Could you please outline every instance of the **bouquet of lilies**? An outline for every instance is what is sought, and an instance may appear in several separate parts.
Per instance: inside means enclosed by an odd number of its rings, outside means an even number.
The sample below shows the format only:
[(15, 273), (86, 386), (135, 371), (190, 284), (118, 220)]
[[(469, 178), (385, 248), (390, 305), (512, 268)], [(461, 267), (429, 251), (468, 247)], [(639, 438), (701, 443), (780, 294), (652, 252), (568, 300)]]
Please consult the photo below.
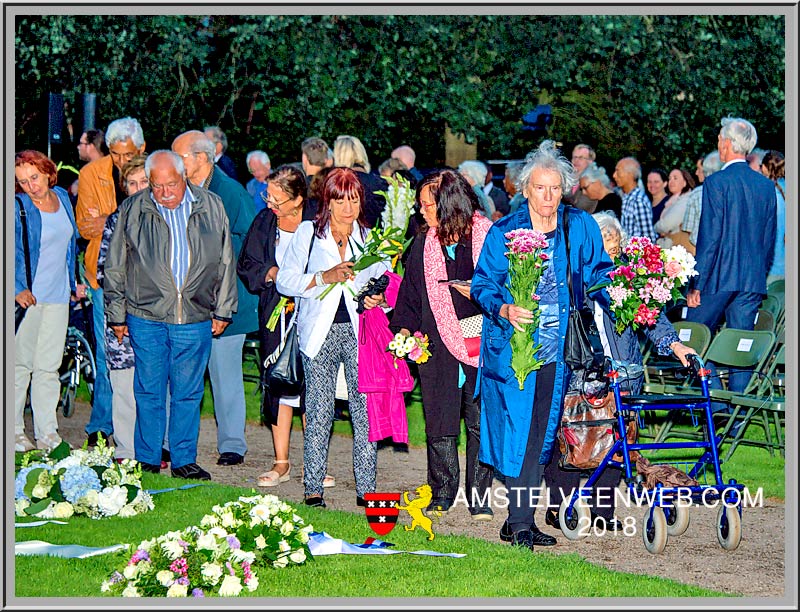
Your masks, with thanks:
[(630, 325), (635, 331), (641, 327), (654, 325), (661, 311), (668, 302), (682, 298), (680, 288), (687, 283), (689, 278), (698, 274), (695, 269), (695, 259), (683, 246), (677, 245), (667, 249), (663, 249), (646, 237), (633, 237), (623, 249), (621, 257), (615, 259), (616, 268), (608, 274), (611, 280), (607, 288), (611, 301), (610, 307), (616, 319), (616, 330), (618, 334)]
[(391, 353), (395, 359), (408, 359), (418, 364), (427, 362), (431, 354), (429, 348), (429, 340), (427, 335), (417, 331), (408, 336), (398, 332), (387, 347), (387, 351)]
[(539, 297), (536, 292), (548, 258), (544, 250), (547, 246), (545, 234), (532, 229), (516, 229), (505, 234), (507, 250), (506, 255), (509, 261), (508, 280), (508, 287), (515, 305), (528, 309), (533, 313), (533, 320), (524, 331), (514, 330), (511, 340), (512, 356), (511, 365), (518, 381), (520, 390), (524, 389), (524, 382), (531, 371), (538, 370), (544, 363), (536, 357), (541, 345), (534, 342), (533, 335), (539, 324)]
[(386, 202), (381, 218), (382, 227), (395, 227), (401, 229), (404, 236), (408, 227), (409, 219), (414, 210), (415, 202), (415, 193), (407, 179), (401, 176), (391, 176), (385, 178), (389, 185), (387, 191), (375, 191), (376, 195), (382, 196)]
[[(361, 253), (354, 254), (351, 260), (354, 264), (352, 268), (354, 274), (380, 261), (394, 262), (403, 252), (408, 245), (410, 241), (404, 241), (405, 231), (397, 227), (380, 228), (376, 226), (370, 230), (362, 247), (356, 243), (352, 243)], [(347, 281), (341, 281), (330, 285), (319, 295), (317, 299), (324, 299), (336, 285), (343, 284)], [(355, 294), (349, 286), (348, 288), (354, 296)]]

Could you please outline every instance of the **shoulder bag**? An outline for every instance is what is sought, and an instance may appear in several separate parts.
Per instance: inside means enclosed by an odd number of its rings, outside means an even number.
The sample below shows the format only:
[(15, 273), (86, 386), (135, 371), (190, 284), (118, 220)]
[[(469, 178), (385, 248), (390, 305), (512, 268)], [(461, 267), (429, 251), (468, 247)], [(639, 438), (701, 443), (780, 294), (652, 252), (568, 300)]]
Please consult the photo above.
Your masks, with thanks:
[[(266, 383), (273, 395), (279, 397), (283, 395), (289, 396), (301, 394), (305, 386), (304, 372), (300, 348), (296, 321), (299, 308), (299, 300), (297, 300), (295, 311), (280, 345), (273, 354), (265, 359), (264, 372)], [(304, 274), (308, 268), (308, 263), (316, 235), (313, 232), (309, 247), (307, 260), (304, 270)]]
[(581, 286), (580, 301), (576, 300), (573, 283), (570, 259), (569, 230), (569, 211), (565, 209), (563, 226), (566, 250), (567, 278), (570, 300), (570, 308), (568, 318), (564, 349), (564, 360), (572, 370), (602, 368), (604, 353), (599, 333), (592, 312), (585, 304), (583, 288)]
[[(26, 278), (26, 289), (30, 290), (32, 288), (31, 267), (30, 260), (29, 239), (28, 235), (26, 213), (20, 197), (15, 195), (15, 200), (18, 207), (20, 219)], [(27, 312), (27, 308), (22, 306), (15, 300), (15, 335), (19, 327)]]

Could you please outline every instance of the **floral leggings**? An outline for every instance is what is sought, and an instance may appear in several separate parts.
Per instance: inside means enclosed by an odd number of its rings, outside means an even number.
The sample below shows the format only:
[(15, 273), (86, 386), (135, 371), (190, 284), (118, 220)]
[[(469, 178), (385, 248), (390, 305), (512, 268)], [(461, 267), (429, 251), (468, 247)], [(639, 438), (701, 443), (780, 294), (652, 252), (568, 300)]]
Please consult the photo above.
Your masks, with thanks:
[(306, 427), (304, 437), (304, 482), (305, 496), (321, 496), (323, 492), (323, 479), (327, 471), (328, 450), (334, 415), (336, 383), (339, 364), (343, 362), (349, 398), (349, 408), (353, 429), (353, 467), (357, 495), (362, 496), (366, 493), (376, 491), (377, 444), (368, 440), (369, 427), (366, 406), (366, 396), (358, 390), (357, 341), (350, 323), (333, 323), (329, 332), (317, 356), (313, 360), (302, 354), (306, 383)]

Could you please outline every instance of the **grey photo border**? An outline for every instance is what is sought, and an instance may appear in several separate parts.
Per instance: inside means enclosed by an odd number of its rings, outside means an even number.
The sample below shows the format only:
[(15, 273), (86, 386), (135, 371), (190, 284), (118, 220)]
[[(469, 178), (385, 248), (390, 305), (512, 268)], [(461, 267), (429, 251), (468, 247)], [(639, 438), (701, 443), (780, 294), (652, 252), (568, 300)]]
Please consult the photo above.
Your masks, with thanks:
[[(797, 46), (798, 9), (796, 3), (710, 2), (699, 4), (690, 2), (661, 4), (618, 3), (610, 7), (598, 2), (520, 3), (508, 2), (496, 5), (480, 3), (396, 4), (377, 4), (366, 1), (342, 3), (246, 3), (218, 6), (214, 3), (170, 4), (132, 3), (112, 6), (94, 3), (3, 3), (5, 71), (5, 117), (14, 118), (14, 47), (15, 17), (21, 15), (66, 14), (206, 14), (211, 7), (216, 14), (428, 14), (432, 15), (461, 14), (604, 14), (775, 14), (785, 16), (786, 66), (786, 202), (798, 203)], [(114, 600), (106, 598), (17, 598), (14, 594), (14, 555), (13, 470), (13, 410), (6, 409), (4, 423), (4, 441), (3, 537), (5, 554), (2, 607), (10, 609), (35, 609), (40, 608), (79, 609), (94, 608), (135, 609), (144, 606), (209, 607), (229, 609), (281, 607), (294, 609), (331, 608), (416, 608), (459, 609), (470, 608), (567, 609), (676, 608), (688, 605), (714, 609), (735, 608), (797, 609), (797, 538), (787, 538), (784, 566), (785, 588), (783, 598), (539, 598), (499, 599), (461, 598), (386, 599), (380, 598), (264, 598), (187, 600)], [(5, 283), (4, 406), (13, 406), (13, 342), (12, 319), (9, 307), (13, 300), (13, 188), (14, 184), (13, 167), (8, 161), (4, 173), (5, 197), (4, 234)], [(787, 315), (786, 320), (787, 372), (797, 372), (798, 206), (787, 206), (787, 236)], [(797, 533), (797, 470), (797, 386), (793, 383), (787, 385), (786, 449), (786, 485), (784, 534)], [(5, 158), (10, 161), (14, 152), (14, 129), (5, 129)]]

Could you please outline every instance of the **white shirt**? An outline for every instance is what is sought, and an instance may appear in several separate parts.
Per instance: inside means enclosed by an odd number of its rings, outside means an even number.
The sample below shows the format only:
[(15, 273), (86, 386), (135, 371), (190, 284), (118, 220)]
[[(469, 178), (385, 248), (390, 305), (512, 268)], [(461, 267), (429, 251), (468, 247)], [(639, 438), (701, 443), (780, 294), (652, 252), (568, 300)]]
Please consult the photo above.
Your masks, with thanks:
[[(311, 359), (316, 357), (332, 325), (343, 292), (355, 335), (357, 339), (359, 316), (356, 312), (357, 304), (352, 298), (372, 277), (378, 277), (391, 268), (389, 262), (378, 262), (357, 273), (355, 278), (335, 286), (322, 301), (316, 298), (329, 286), (307, 288), (316, 272), (325, 271), (342, 262), (338, 246), (327, 228), (324, 238), (316, 238), (308, 261), (307, 272), (303, 272), (306, 262), (314, 226), (312, 221), (303, 221), (298, 227), (282, 261), (276, 279), (276, 287), (279, 293), (297, 298), (297, 321), (300, 350)], [(351, 235), (345, 253), (345, 261), (353, 258), (352, 244), (364, 245), (360, 226), (354, 221)]]

